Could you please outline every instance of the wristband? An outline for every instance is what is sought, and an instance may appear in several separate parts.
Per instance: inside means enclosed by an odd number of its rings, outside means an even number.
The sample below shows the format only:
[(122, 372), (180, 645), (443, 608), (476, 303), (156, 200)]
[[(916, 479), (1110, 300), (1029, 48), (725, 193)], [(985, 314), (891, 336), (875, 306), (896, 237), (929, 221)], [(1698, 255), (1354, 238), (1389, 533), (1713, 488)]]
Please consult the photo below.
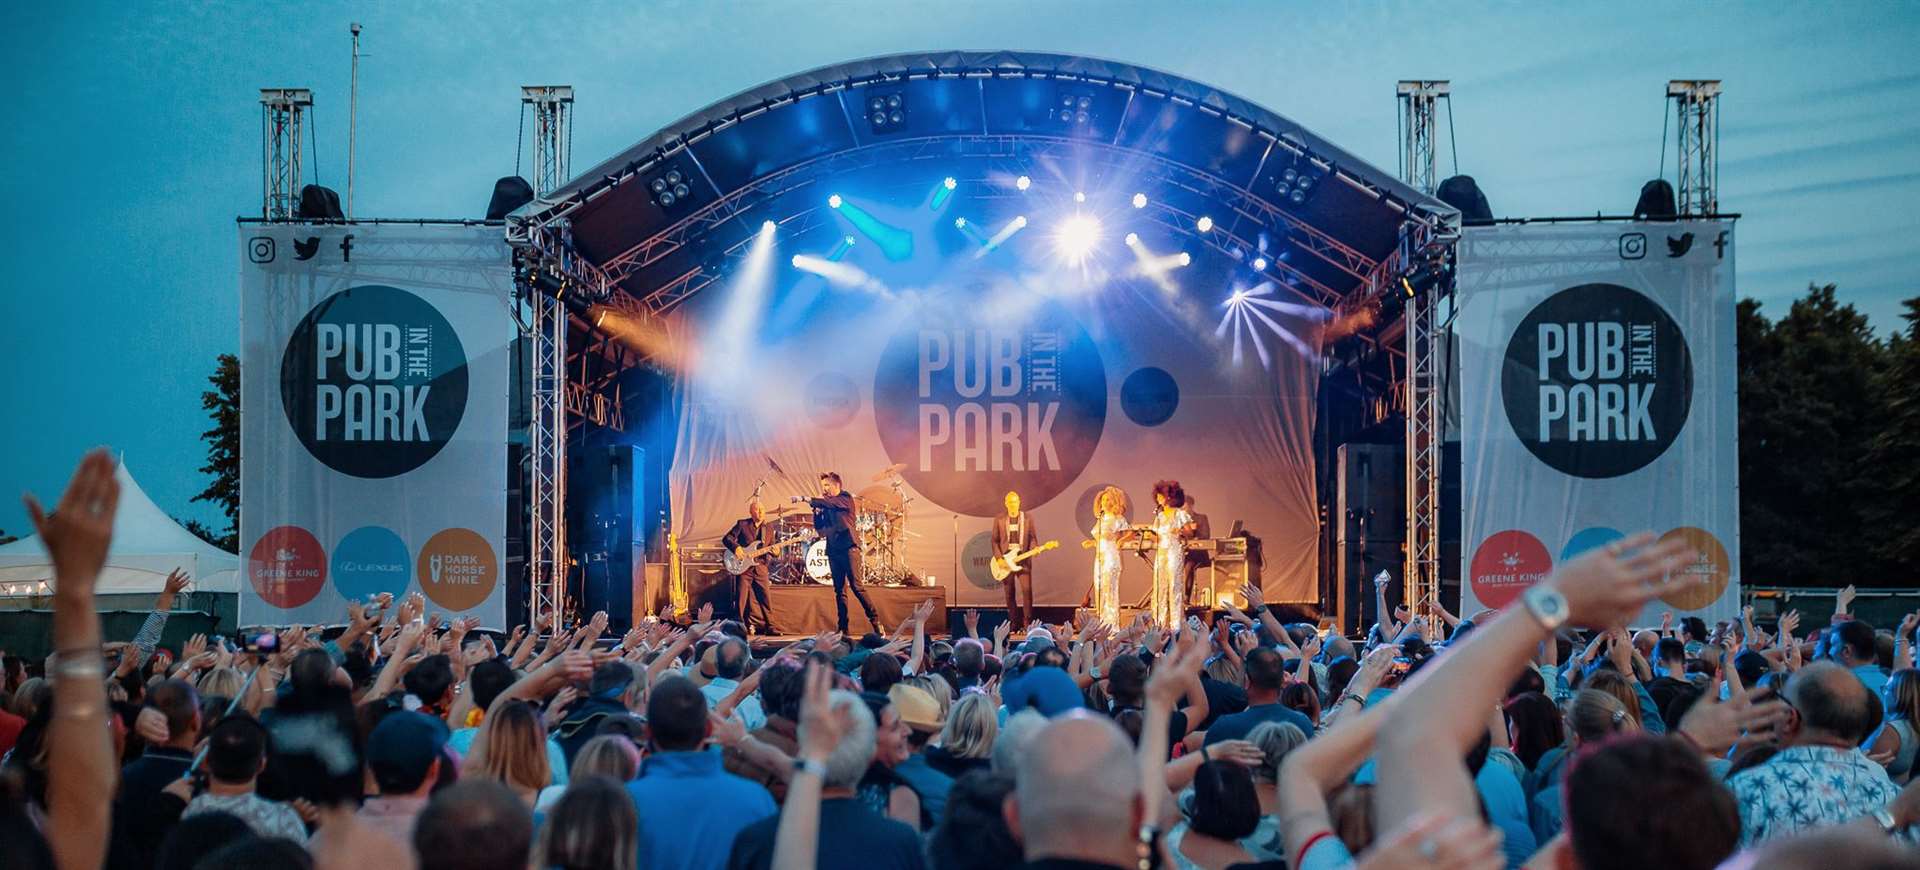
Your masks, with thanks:
[(824, 780), (827, 772), (826, 764), (817, 760), (801, 758), (796, 758), (793, 762), (794, 774), (809, 773), (815, 775)]
[(1333, 832), (1329, 830), (1322, 830), (1307, 839), (1300, 849), (1292, 866), (1297, 868), (1303, 866), (1307, 854), (1313, 846), (1323, 839), (1334, 837)]
[(1366, 699), (1362, 696), (1356, 693), (1350, 692), (1343, 692), (1339, 699), (1338, 703), (1344, 703), (1350, 699), (1364, 708), (1366, 704)]

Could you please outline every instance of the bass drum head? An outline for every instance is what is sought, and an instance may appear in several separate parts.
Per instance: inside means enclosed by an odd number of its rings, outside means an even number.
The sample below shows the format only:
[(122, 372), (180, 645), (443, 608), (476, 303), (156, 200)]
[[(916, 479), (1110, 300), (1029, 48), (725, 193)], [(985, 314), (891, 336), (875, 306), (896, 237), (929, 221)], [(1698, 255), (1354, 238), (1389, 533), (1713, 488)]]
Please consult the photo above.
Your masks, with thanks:
[(822, 540), (817, 540), (807, 547), (806, 554), (805, 567), (807, 576), (817, 583), (830, 585), (832, 581), (830, 564), (826, 549), (826, 541)]

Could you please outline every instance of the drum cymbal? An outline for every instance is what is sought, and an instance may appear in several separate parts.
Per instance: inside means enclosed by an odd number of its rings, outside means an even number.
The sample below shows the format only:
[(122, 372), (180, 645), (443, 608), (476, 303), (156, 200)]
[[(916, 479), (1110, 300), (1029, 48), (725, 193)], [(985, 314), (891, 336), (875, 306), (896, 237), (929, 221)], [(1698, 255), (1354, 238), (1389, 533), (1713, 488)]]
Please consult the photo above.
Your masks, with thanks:
[(856, 493), (856, 502), (863, 510), (897, 512), (902, 509), (902, 496), (892, 488), (882, 485), (868, 487)]
[(907, 468), (907, 463), (896, 463), (874, 474), (869, 480), (876, 483), (885, 481), (890, 477), (895, 476)]
[(778, 517), (805, 512), (810, 512), (810, 508), (799, 505), (787, 504), (768, 508), (763, 506), (763, 515), (767, 516)]

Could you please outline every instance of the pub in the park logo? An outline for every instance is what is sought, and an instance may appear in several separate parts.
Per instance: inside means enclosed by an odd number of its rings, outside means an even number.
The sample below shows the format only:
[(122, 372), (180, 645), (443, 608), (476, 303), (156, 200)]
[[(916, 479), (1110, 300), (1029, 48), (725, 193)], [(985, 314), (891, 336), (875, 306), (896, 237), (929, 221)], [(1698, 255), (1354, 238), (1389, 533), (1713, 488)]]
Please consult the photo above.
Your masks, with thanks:
[(452, 438), (464, 415), (468, 393), (467, 357), (454, 328), (437, 309), (413, 293), (386, 285), (364, 285), (340, 291), (321, 300), (290, 333), (282, 359), (280, 386), (283, 409), (298, 439), (315, 458), (336, 472), (362, 478), (387, 478), (411, 472), (433, 458)]
[(1680, 325), (1657, 303), (1639, 292), (1615, 284), (1591, 283), (1564, 289), (1533, 307), (1513, 334), (1507, 348), (1501, 381), (1505, 412), (1516, 438), (1541, 461), (1565, 474), (1585, 478), (1610, 478), (1630, 473), (1652, 463), (1671, 446), (1688, 419), (1693, 389), (1693, 363)]

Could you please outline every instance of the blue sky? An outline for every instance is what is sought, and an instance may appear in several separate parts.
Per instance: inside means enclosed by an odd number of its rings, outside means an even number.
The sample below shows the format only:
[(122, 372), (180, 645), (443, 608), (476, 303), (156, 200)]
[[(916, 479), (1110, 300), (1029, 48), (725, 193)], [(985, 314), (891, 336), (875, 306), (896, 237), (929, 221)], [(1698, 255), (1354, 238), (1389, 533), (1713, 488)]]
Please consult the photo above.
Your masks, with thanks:
[(237, 350), (237, 269), (232, 218), (260, 207), (259, 87), (304, 86), (315, 90), (319, 181), (345, 191), (349, 20), (365, 24), (355, 211), (363, 217), (478, 217), (495, 179), (513, 169), (520, 84), (576, 86), (575, 164), (583, 169), (681, 116), (764, 81), (847, 59), (921, 49), (1028, 49), (1092, 55), (1164, 69), (1253, 99), (1389, 170), (1396, 155), (1394, 84), (1399, 78), (1451, 78), (1460, 170), (1476, 176), (1501, 216), (1623, 213), (1660, 162), (1664, 82), (1677, 76), (1724, 79), (1721, 206), (1745, 215), (1738, 228), (1738, 288), (1776, 314), (1811, 281), (1833, 282), (1884, 331), (1895, 326), (1900, 299), (1920, 292), (1911, 268), (1920, 245), (1920, 69), (1920, 3), (1323, 3), (1075, 2), (816, 3), (39, 3), (10, 8), (0, 50), (11, 61), (0, 140), (0, 196), (16, 217), (0, 238), (0, 388), (11, 417), (0, 430), (0, 528), (21, 535), (28, 524), (13, 492), (56, 493), (87, 446), (113, 444), (160, 506), (180, 516), (216, 520), (211, 507), (187, 501), (204, 486), (199, 397), (217, 354)]

